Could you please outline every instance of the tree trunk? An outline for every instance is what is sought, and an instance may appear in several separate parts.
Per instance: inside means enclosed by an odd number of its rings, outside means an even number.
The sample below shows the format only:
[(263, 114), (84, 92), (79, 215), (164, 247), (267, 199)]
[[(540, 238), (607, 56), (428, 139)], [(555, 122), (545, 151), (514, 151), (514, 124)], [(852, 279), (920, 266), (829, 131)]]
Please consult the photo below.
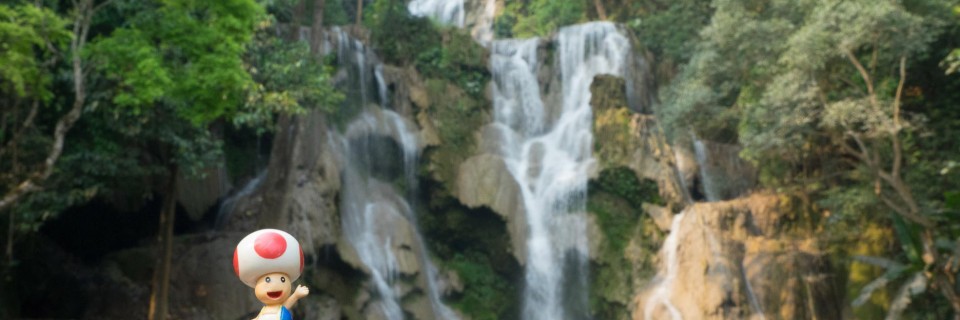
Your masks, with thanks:
[(168, 303), (170, 271), (171, 267), (173, 232), (178, 190), (177, 178), (178, 174), (177, 166), (171, 168), (166, 194), (160, 213), (160, 226), (158, 234), (158, 243), (161, 247), (161, 252), (154, 271), (148, 320), (167, 320), (169, 305)]
[(594, 5), (595, 3), (596, 10), (601, 21), (602, 20), (607, 20), (607, 15), (604, 7), (602, 3), (602, 0), (594, 0)]
[(325, 7), (325, 0), (314, 0), (313, 16), (313, 20), (311, 28), (311, 36), (310, 43), (311, 53), (315, 54), (315, 55), (319, 53), (321, 48), (320, 47), (322, 43), (322, 34), (323, 18)]
[(303, 11), (304, 13), (306, 10), (306, 2), (309, 0), (299, 0), (293, 8), (292, 14), (292, 18), (289, 27), (288, 40), (292, 41), (296, 41), (300, 40), (300, 27), (305, 24)]
[(363, 0), (357, 0), (356, 15), (355, 24), (359, 26), (360, 25), (362, 21), (363, 7)]
[(7, 260), (7, 265), (12, 267), (13, 261), (13, 247), (14, 235), (15, 227), (14, 229), (15, 221), (15, 216), (14, 212), (9, 212), (9, 222), (7, 238), (6, 254)]

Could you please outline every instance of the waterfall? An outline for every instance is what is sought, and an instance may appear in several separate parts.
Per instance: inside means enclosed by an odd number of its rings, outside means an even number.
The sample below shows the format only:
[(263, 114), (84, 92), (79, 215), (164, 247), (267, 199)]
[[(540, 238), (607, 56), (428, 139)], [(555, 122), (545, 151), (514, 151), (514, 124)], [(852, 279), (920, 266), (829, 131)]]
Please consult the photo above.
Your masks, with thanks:
[(693, 135), (693, 145), (701, 179), (703, 192), (707, 201), (712, 202), (732, 199), (745, 194), (752, 188), (756, 177), (756, 170), (747, 162), (740, 158), (739, 154), (742, 148), (737, 145), (726, 144), (699, 139)]
[[(342, 67), (351, 73), (340, 85), (354, 87), (360, 91), (347, 98), (358, 100), (363, 107), (372, 99), (379, 100), (379, 104), (370, 104), (346, 127), (343, 133), (331, 132), (331, 144), (339, 156), (342, 173), (341, 206), (341, 221), (343, 234), (370, 276), (370, 297), (368, 311), (378, 312), (383, 319), (397, 320), (405, 318), (401, 303), (402, 286), (403, 276), (421, 275), (419, 284), (429, 300), (432, 314), (436, 319), (457, 319), (455, 313), (442, 303), (436, 282), (437, 270), (430, 260), (427, 249), (417, 227), (415, 197), (417, 185), (417, 164), (422, 146), (416, 125), (394, 111), (387, 109), (387, 90), (379, 60), (368, 48), (339, 29), (334, 27), (332, 34), (336, 37), (337, 53)], [(376, 86), (376, 92), (368, 92), (369, 86)]]
[(588, 247), (586, 231), (587, 220), (585, 206), (588, 176), (597, 164), (593, 157), (592, 115), (589, 87), (594, 77), (602, 73), (622, 76), (630, 43), (612, 23), (596, 22), (560, 29), (558, 52), (562, 86), (562, 106), (551, 106), (556, 112), (548, 113), (540, 95), (540, 88), (536, 75), (540, 65), (536, 53), (539, 39), (494, 41), (492, 45), (491, 70), (494, 78), (494, 125), (502, 130), (513, 130), (518, 138), (505, 138), (500, 143), (507, 168), (520, 186), (527, 223), (523, 319), (576, 319), (589, 318), (587, 298), (588, 286)]
[(257, 189), (265, 177), (267, 172), (265, 169), (247, 182), (243, 188), (223, 201), (217, 213), (214, 225), (214, 229), (218, 230), (222, 229), (223, 225), (229, 219), (229, 215), (232, 214), (236, 206), (236, 202), (240, 199), (244, 199)]
[(669, 234), (662, 246), (660, 255), (663, 259), (661, 269), (656, 278), (656, 285), (652, 291), (652, 295), (648, 298), (644, 307), (644, 318), (648, 320), (652, 318), (657, 307), (663, 306), (673, 320), (683, 319), (677, 309), (673, 305), (670, 298), (674, 281), (676, 279), (679, 268), (679, 262), (677, 258), (677, 252), (679, 244), (678, 239), (680, 233), (680, 229), (685, 213), (681, 212), (673, 217)]
[(464, 0), (413, 0), (408, 3), (408, 9), (412, 15), (418, 16), (429, 17), (441, 23), (459, 27), (463, 27), (465, 19)]
[(719, 188), (719, 181), (715, 180), (716, 175), (710, 162), (707, 149), (703, 141), (699, 139), (694, 139), (694, 148), (698, 164), (700, 168), (700, 173), (703, 190), (706, 200), (710, 202), (713, 202), (722, 200), (721, 191)]

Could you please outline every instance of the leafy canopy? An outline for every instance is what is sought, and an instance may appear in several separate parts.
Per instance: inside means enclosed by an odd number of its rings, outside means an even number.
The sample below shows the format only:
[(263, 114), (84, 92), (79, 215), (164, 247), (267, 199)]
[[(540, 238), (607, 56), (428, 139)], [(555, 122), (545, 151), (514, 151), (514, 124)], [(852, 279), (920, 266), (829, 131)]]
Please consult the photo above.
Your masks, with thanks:
[(106, 76), (118, 84), (112, 100), (117, 106), (128, 108), (136, 113), (160, 103), (175, 107), (177, 115), (197, 125), (208, 123), (215, 119), (235, 113), (246, 97), (246, 91), (255, 84), (244, 66), (243, 55), (256, 30), (256, 24), (264, 19), (264, 9), (253, 0), (198, 1), (177, 0), (144, 3), (135, 16), (129, 18), (127, 25), (116, 30), (108, 37), (101, 38), (94, 45), (88, 57), (95, 59)]
[[(64, 45), (71, 35), (67, 27), (69, 21), (59, 16), (48, 8), (38, 7), (23, 1), (17, 1), (16, 5), (0, 4), (0, 64), (0, 93), (17, 96), (21, 98), (36, 97), (46, 100), (52, 98), (52, 94), (48, 88), (52, 80), (52, 75), (46, 71), (55, 56), (51, 49), (62, 50)], [(47, 47), (48, 42), (52, 44), (52, 48)]]

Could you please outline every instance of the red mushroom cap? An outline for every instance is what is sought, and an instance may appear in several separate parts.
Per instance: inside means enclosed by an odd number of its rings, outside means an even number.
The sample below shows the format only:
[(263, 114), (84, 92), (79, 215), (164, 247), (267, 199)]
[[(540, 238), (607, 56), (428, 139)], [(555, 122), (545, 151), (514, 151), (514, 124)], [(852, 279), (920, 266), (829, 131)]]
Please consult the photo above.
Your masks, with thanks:
[(240, 241), (235, 250), (233, 262), (234, 270), (242, 282), (251, 287), (255, 287), (258, 278), (269, 273), (280, 272), (285, 273), (294, 281), (299, 278), (303, 267), (303, 254), (299, 242), (291, 235), (283, 231), (274, 229), (262, 229), (249, 234)]

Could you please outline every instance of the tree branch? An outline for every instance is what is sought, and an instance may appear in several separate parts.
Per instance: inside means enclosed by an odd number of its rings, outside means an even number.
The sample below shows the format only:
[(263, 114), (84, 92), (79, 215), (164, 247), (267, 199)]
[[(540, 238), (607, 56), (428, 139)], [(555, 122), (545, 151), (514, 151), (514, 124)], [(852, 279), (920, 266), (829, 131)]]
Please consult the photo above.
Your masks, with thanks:
[(861, 161), (869, 165), (869, 161), (863, 153), (857, 151), (852, 147), (846, 144), (846, 142), (841, 142), (840, 145), (842, 150), (851, 155), (857, 158)]
[(876, 166), (873, 160), (870, 158), (868, 149), (865, 144), (860, 137), (860, 136), (852, 131), (847, 131), (847, 134), (854, 138), (854, 139), (861, 151), (861, 160), (865, 161), (868, 166), (875, 169)]
[(894, 112), (893, 117), (894, 127), (891, 133), (893, 142), (894, 161), (892, 169), (892, 175), (896, 177), (900, 177), (900, 171), (902, 163), (902, 149), (901, 142), (899, 138), (899, 133), (901, 128), (899, 119), (900, 113), (900, 107), (903, 89), (905, 83), (906, 73), (905, 65), (906, 57), (901, 55), (900, 64), (900, 77), (893, 104)]
[(912, 194), (900, 178), (899, 176), (893, 176), (888, 173), (881, 170), (877, 170), (878, 175), (884, 180), (888, 182), (894, 189), (903, 201), (908, 205), (911, 212), (915, 213), (919, 213), (919, 207), (913, 197)]
[(873, 85), (870, 75), (864, 67), (856, 56), (847, 48), (843, 48), (841, 49), (851, 62), (857, 69), (867, 85), (868, 93), (872, 105), (876, 108), (878, 107), (878, 104)]
[(912, 213), (908, 210), (896, 204), (890, 199), (882, 195), (878, 196), (885, 204), (896, 212), (903, 217), (916, 223), (917, 223), (926, 228), (932, 228), (934, 223), (927, 218), (923, 216), (916, 214)]

